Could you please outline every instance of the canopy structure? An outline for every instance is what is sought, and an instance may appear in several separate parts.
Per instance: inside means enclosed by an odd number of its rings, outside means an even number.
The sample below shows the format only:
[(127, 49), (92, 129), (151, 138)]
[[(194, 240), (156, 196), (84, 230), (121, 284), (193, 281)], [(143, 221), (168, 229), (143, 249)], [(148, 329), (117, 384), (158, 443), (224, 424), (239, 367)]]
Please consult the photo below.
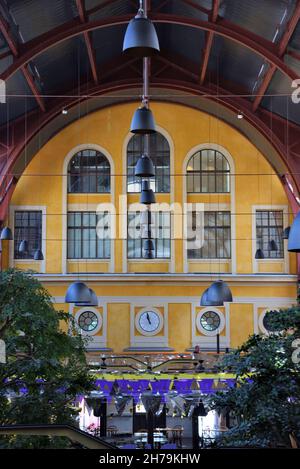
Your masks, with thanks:
[[(254, 142), (270, 162), (284, 183), (294, 211), (298, 211), (298, 190), (300, 186), (300, 111), (297, 79), (300, 75), (300, 0), (270, 1), (250, 0), (243, 2), (235, 0), (147, 0), (148, 14), (156, 26), (162, 52), (151, 60), (150, 76), (151, 99), (178, 102), (198, 108), (217, 116), (239, 129)], [(132, 0), (0, 0), (0, 62), (1, 96), (0, 113), (0, 221), (5, 218), (9, 201), (17, 181), (24, 169), (39, 147), (63, 127), (87, 113), (112, 104), (140, 99), (142, 83), (142, 60), (122, 56), (122, 43), (126, 26), (136, 13), (139, 2)], [(244, 119), (237, 119), (237, 114), (242, 115)], [(64, 108), (68, 114), (61, 115)]]

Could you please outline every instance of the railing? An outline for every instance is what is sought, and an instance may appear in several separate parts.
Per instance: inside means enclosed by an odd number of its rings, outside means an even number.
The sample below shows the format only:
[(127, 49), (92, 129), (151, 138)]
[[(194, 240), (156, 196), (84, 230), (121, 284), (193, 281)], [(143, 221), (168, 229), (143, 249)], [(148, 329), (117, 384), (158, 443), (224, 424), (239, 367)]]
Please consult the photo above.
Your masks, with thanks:
[(89, 449), (117, 449), (117, 447), (101, 439), (70, 425), (8, 425), (4, 426), (0, 426), (0, 435), (21, 435), (34, 436), (32, 435), (41, 436), (56, 436), (67, 437), (71, 441), (76, 442)]

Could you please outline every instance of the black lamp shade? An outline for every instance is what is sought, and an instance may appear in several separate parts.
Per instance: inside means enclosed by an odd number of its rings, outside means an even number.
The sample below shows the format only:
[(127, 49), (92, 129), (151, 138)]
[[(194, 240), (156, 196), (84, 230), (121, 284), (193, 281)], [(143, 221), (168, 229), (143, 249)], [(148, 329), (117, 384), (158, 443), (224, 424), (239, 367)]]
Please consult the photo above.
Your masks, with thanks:
[(139, 107), (135, 112), (132, 119), (131, 124), (130, 131), (135, 134), (152, 134), (156, 132), (154, 118), (151, 110), (146, 107)]
[(91, 300), (85, 303), (75, 303), (75, 306), (86, 306), (97, 307), (98, 305), (98, 299), (96, 294), (90, 287), (89, 289), (91, 297)]
[(78, 281), (71, 284), (68, 289), (66, 293), (65, 300), (66, 303), (78, 303), (81, 305), (86, 303), (90, 303), (91, 299), (91, 295), (90, 290), (83, 282)]
[(147, 205), (153, 204), (156, 202), (154, 193), (152, 189), (150, 189), (149, 182), (150, 181), (142, 181), (142, 189), (141, 194), (140, 203)]
[(143, 253), (143, 258), (146, 259), (154, 259), (155, 255), (154, 256), (154, 251), (152, 250), (144, 250)]
[(149, 251), (153, 251), (155, 250), (154, 243), (152, 239), (145, 239), (143, 243), (143, 249), (146, 251), (151, 250)]
[(212, 301), (208, 299), (208, 289), (206, 289), (202, 295), (200, 302), (200, 306), (223, 306), (224, 302), (222, 301)]
[(19, 245), (18, 250), (19, 253), (27, 253), (28, 251), (28, 244), (27, 240), (22, 240)]
[(256, 251), (255, 255), (255, 259), (264, 259), (265, 257), (263, 252), (261, 248), (258, 248)]
[(289, 226), (285, 228), (282, 235), (282, 239), (289, 239), (289, 235), (291, 227)]
[(123, 43), (123, 53), (139, 58), (154, 56), (160, 52), (159, 42), (155, 28), (153, 24), (150, 19), (145, 17), (141, 11), (136, 16), (136, 17), (131, 20), (127, 27)]
[(41, 250), (42, 249), (37, 249), (34, 253), (34, 260), (36, 260), (40, 261), (44, 260), (44, 256)]
[(277, 251), (278, 249), (278, 247), (275, 241), (274, 240), (270, 240), (268, 244), (268, 249), (271, 251)]
[(1, 232), (1, 240), (13, 240), (12, 232), (10, 228), (6, 226), (6, 227), (3, 228)]
[(136, 165), (135, 168), (135, 176), (140, 177), (153, 177), (155, 174), (153, 163), (151, 159), (148, 155), (142, 155), (138, 160)]
[(289, 234), (288, 245), (288, 251), (293, 252), (300, 252), (300, 211), (295, 218), (291, 226)]
[(207, 300), (221, 303), (228, 302), (232, 302), (233, 300), (231, 291), (228, 286), (224, 281), (220, 280), (217, 281), (212, 283), (207, 292)]

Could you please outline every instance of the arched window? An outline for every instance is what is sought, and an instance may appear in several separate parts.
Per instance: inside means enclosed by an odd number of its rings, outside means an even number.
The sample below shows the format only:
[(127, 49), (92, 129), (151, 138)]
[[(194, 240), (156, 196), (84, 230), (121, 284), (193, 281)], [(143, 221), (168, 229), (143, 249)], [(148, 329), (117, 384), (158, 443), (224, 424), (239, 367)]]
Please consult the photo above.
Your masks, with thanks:
[(110, 193), (110, 163), (104, 154), (94, 149), (86, 149), (81, 151), (80, 151), (73, 156), (68, 166), (68, 193)]
[(189, 160), (187, 166), (187, 193), (226, 193), (230, 192), (230, 167), (228, 162), (224, 155), (217, 150), (209, 149), (204, 149), (195, 153)]
[[(149, 136), (149, 155), (153, 162), (155, 170), (155, 177), (150, 181), (151, 188), (157, 193), (170, 193), (170, 148), (167, 139), (161, 134), (158, 132)], [(138, 160), (143, 153), (144, 149), (144, 137), (141, 135), (134, 135), (130, 140), (127, 147), (127, 191), (131, 193), (134, 192), (140, 192), (141, 189), (140, 184), (140, 178), (135, 178), (135, 167)]]

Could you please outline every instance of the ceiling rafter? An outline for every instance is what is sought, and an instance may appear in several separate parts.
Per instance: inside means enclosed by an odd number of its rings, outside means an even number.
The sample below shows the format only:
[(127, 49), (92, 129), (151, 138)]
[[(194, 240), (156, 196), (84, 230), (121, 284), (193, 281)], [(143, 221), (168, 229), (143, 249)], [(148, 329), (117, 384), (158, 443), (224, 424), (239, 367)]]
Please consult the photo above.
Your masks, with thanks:
[(211, 11), (208, 9), (200, 5), (194, 1), (192, 0), (183, 0), (183, 4), (184, 3), (203, 13), (209, 15)]
[[(221, 35), (246, 47), (262, 57), (268, 62), (274, 65), (292, 80), (298, 78), (298, 74), (279, 57), (275, 50), (274, 44), (255, 34), (220, 18), (217, 22), (213, 23), (209, 20), (206, 21), (197, 19), (167, 14), (157, 13), (153, 12), (151, 16), (154, 22), (159, 23), (174, 24), (189, 27), (206, 31), (211, 31), (218, 35)], [(77, 20), (71, 21), (37, 37), (22, 46), (22, 52), (6, 70), (2, 74), (0, 78), (5, 80), (36, 56), (47, 50), (53, 46), (59, 43), (83, 33), (86, 32), (118, 25), (126, 24), (132, 19), (132, 15), (117, 16), (83, 23)]]
[[(283, 57), (285, 53), (292, 35), (293, 34), (300, 19), (300, 0), (298, 0), (293, 13), (289, 22), (288, 23), (284, 33), (278, 46), (277, 53), (279, 58)], [(266, 72), (264, 77), (257, 92), (256, 96), (253, 102), (253, 111), (255, 112), (259, 106), (273, 77), (275, 73), (277, 68), (273, 64), (269, 66), (268, 71)]]
[[(213, 42), (214, 34), (212, 31), (210, 31), (206, 33), (206, 40), (204, 49), (201, 69), (200, 76), (200, 84), (203, 84), (205, 80), (207, 70), (211, 51)], [(212, 6), (213, 6), (212, 10), (210, 14), (210, 19), (213, 24), (217, 21), (219, 8), (219, 0), (213, 0), (213, 2)]]
[[(99, 80), (96, 61), (94, 48), (93, 47), (91, 36), (91, 32), (85, 31), (83, 33), (84, 39), (86, 46), (87, 51), (90, 65), (94, 82), (97, 84)], [(87, 13), (85, 9), (84, 0), (76, 0), (76, 3), (80, 20), (83, 24), (87, 22), (88, 18)]]
[[(34, 96), (41, 110), (45, 113), (45, 103), (40, 91), (35, 83), (35, 79), (30, 71), (27, 62), (20, 67), (24, 77)], [(0, 29), (14, 57), (17, 58), (19, 57), (19, 50), (18, 45), (12, 35), (8, 23), (0, 13)]]

